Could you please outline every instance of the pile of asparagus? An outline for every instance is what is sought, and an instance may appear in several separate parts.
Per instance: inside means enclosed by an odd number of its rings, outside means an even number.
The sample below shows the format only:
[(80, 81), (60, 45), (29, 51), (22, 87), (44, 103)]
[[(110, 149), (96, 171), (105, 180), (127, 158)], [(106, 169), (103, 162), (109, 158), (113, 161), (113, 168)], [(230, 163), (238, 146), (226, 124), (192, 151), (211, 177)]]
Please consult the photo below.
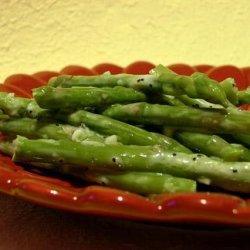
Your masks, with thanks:
[(219, 83), (200, 73), (195, 73), (190, 76), (179, 75), (160, 65), (146, 75), (117, 74), (112, 76), (109, 72), (96, 76), (72, 76), (64, 75), (52, 78), (47, 85), (33, 90), (33, 99), (16, 97), (11, 93), (0, 92), (0, 131), (5, 138), (0, 143), (0, 152), (11, 156), (14, 161), (80, 178), (87, 182), (110, 186), (145, 195), (151, 194), (185, 192), (196, 192), (198, 182), (231, 191), (250, 193), (250, 112), (243, 111), (238, 108), (241, 104), (250, 104), (250, 88), (239, 92), (232, 77)]

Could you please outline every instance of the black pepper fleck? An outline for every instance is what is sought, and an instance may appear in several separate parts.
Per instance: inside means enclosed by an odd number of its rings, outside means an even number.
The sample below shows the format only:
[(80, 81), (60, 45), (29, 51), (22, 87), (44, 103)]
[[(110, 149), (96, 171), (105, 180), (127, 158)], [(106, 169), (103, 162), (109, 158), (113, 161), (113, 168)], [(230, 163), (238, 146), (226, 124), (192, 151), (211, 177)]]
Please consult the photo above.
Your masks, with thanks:
[(116, 158), (112, 158), (112, 161), (115, 162), (116, 162)]
[(171, 155), (175, 156), (178, 154), (174, 153)]
[(197, 158), (195, 157), (194, 156), (193, 161), (196, 161)]
[(239, 171), (237, 169), (233, 169), (232, 171), (233, 173), (237, 173)]

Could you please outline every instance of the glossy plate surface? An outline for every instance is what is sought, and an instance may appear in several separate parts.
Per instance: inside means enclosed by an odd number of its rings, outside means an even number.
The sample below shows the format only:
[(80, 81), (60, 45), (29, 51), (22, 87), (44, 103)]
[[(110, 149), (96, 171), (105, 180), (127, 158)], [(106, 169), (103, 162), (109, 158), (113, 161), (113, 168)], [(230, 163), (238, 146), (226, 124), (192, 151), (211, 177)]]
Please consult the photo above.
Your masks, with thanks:
[[(192, 193), (153, 195), (149, 197), (145, 197), (112, 188), (97, 186), (82, 186), (76, 185), (68, 180), (64, 180), (54, 176), (49, 176), (41, 172), (24, 168), (13, 163), (9, 157), (0, 155), (0, 191), (42, 205), (78, 213), (99, 215), (147, 221), (179, 223), (198, 223), (224, 225), (229, 225), (250, 226), (250, 197), (244, 199), (236, 196), (219, 193)], [(82, 66), (74, 65), (70, 65), (64, 68), (60, 72), (50, 71), (44, 71), (38, 72), (32, 75), (22, 74), (13, 75), (7, 78), (2, 86), (0, 84), (0, 91), (13, 92), (18, 96), (31, 97), (31, 89), (46, 84), (50, 78), (61, 74), (84, 75), (91, 75), (100, 74), (106, 71), (116, 74), (123, 72), (137, 74), (144, 74), (155, 66), (151, 62), (139, 61), (131, 64), (124, 68), (114, 64), (107, 63), (99, 64), (91, 69)], [(180, 74), (189, 75), (197, 71), (208, 74), (212, 78), (220, 81), (227, 77), (234, 77), (239, 89), (243, 89), (250, 85), (250, 67), (240, 68), (230, 65), (226, 65), (218, 67), (210, 65), (198, 65), (192, 66), (184, 64), (167, 65), (173, 70)], [(245, 105), (243, 109), (249, 109), (249, 106)]]

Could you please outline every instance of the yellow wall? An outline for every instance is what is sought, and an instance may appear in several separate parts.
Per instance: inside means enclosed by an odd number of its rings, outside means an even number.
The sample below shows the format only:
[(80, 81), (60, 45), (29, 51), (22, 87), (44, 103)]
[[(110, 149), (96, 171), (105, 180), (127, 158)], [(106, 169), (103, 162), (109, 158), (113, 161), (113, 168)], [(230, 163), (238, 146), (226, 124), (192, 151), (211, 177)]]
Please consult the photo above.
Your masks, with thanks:
[(192, 64), (206, 63), (218, 65), (223, 64), (234, 64), (240, 66), (250, 65), (250, 0), (244, 0), (99, 0), (1, 0), (0, 11), (0, 82), (9, 74), (20, 72), (31, 73), (45, 69), (58, 70), (69, 64), (78, 64), (91, 67), (100, 62), (110, 62), (117, 63), (123, 66), (138, 59), (167, 64), (182, 62)]

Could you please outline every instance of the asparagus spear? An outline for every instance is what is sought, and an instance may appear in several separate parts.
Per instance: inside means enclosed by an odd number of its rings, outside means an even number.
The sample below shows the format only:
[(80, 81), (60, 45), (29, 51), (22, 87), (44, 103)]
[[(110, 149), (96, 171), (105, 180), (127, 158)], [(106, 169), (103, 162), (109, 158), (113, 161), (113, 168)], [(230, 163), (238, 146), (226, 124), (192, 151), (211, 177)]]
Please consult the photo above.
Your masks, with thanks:
[(184, 178), (176, 177), (166, 174), (159, 173), (141, 172), (124, 172), (114, 173), (102, 171), (86, 171), (83, 175), (83, 179), (93, 182), (106, 185), (133, 192), (146, 195), (147, 194), (174, 193), (185, 192), (196, 192), (196, 182), (192, 180)]
[(250, 162), (250, 150), (242, 145), (240, 144), (234, 144), (236, 143), (230, 145), (242, 151), (242, 153), (240, 157), (241, 162), (242, 161), (246, 161)]
[(133, 103), (135, 104), (119, 105), (114, 105), (104, 111), (103, 114), (110, 117), (127, 122), (135, 122), (145, 124), (161, 125), (174, 126), (181, 126), (192, 127), (201, 129), (205, 129), (212, 132), (221, 133), (235, 134), (237, 133), (250, 134), (250, 113), (246, 111), (227, 110), (226, 114), (223, 112), (212, 110), (204, 110), (196, 109), (191, 107), (177, 106), (160, 105), (156, 104), (140, 103)]
[[(213, 109), (225, 109), (222, 105), (218, 104), (211, 103), (199, 98), (191, 98), (188, 96), (187, 95), (173, 96), (162, 94), (158, 95), (157, 94), (153, 100), (153, 104), (154, 103), (158, 103), (167, 104), (173, 106), (190, 106), (198, 108)], [(154, 100), (155, 98), (156, 100), (155, 102)]]
[(39, 162), (56, 164), (61, 163), (81, 168), (88, 168), (93, 170), (100, 169), (123, 171), (159, 172), (185, 178), (190, 178), (202, 183), (214, 185), (231, 191), (250, 192), (250, 162), (230, 162), (218, 161), (199, 154), (192, 154), (178, 153), (162, 150), (157, 147), (138, 146), (116, 145), (108, 145), (104, 147), (98, 146), (87, 146), (75, 142), (63, 140), (48, 140), (44, 139), (32, 140), (18, 136), (14, 142), (15, 148), (15, 153), (12, 160), (19, 162)]
[(6, 114), (10, 116), (17, 117), (22, 116), (37, 117), (37, 115), (43, 111), (34, 101), (33, 99), (24, 98), (20, 97), (15, 97), (13, 93), (10, 93), (0, 92), (0, 109)]
[[(215, 109), (224, 109), (224, 107), (218, 104), (211, 103), (199, 98), (191, 98), (186, 95), (182, 95), (178, 97), (179, 100), (185, 104), (185, 105), (194, 107), (198, 108)], [(178, 106), (180, 106), (179, 104)]]
[(180, 141), (186, 146), (197, 152), (197, 151), (207, 155), (210, 156), (216, 156), (223, 159), (227, 161), (250, 161), (250, 150), (249, 150), (241, 145), (230, 144), (222, 138), (216, 135), (210, 135), (198, 133), (186, 132), (180, 132), (176, 134), (179, 141)]
[(147, 75), (138, 75), (122, 74), (112, 75), (107, 73), (97, 76), (70, 76), (64, 75), (56, 77), (50, 79), (49, 85), (55, 87), (64, 87), (83, 86), (106, 87), (122, 86), (137, 89), (146, 92), (161, 92), (163, 88), (164, 94), (176, 96), (185, 94), (193, 98), (201, 98), (216, 103), (221, 104), (226, 107), (233, 105), (227, 100), (226, 94), (221, 86), (219, 86), (217, 82), (208, 78), (205, 74), (199, 73), (194, 73), (191, 77), (178, 75), (174, 72), (161, 65), (159, 65)]
[(227, 98), (232, 104), (237, 105), (239, 101), (238, 98), (238, 89), (233, 78), (226, 78), (225, 80), (219, 83), (222, 88), (223, 89), (225, 93)]
[(112, 75), (109, 73), (103, 73), (105, 74), (94, 76), (79, 76), (63, 75), (56, 77), (50, 79), (48, 84), (53, 87), (71, 87), (75, 86), (82, 87), (90, 86), (97, 87), (112, 87), (119, 86), (128, 87), (139, 90), (146, 91), (157, 91), (161, 90), (161, 83), (157, 82), (154, 75), (143, 75), (121, 74)]
[(36, 101), (40, 107), (50, 109), (72, 109), (88, 107), (98, 107), (115, 103), (127, 103), (131, 102), (142, 101), (146, 99), (144, 94), (135, 90), (123, 87), (105, 88), (82, 87), (66, 88), (54, 88), (46, 86), (47, 87), (41, 87), (33, 90), (33, 95)]
[(239, 103), (242, 104), (250, 104), (250, 87), (249, 87), (245, 90), (239, 91), (238, 93)]
[(168, 104), (174, 106), (185, 106), (185, 104), (180, 100), (181, 99), (174, 96), (162, 94), (159, 96), (156, 97), (158, 98), (157, 102), (160, 98), (160, 102)]
[[(209, 130), (209, 127), (208, 129), (204, 128), (195, 127), (191, 127), (183, 125), (177, 126), (165, 126), (165, 124), (162, 128), (162, 134), (166, 135), (167, 136), (174, 137), (174, 134), (180, 132), (188, 132), (199, 133), (211, 135), (215, 134), (216, 133), (212, 130)], [(218, 133), (218, 131), (216, 132), (219, 134), (226, 134), (222, 132), (220, 133)]]
[(163, 92), (168, 95), (178, 96), (181, 95), (187, 95), (192, 98), (200, 98), (208, 101), (214, 103), (220, 104), (226, 107), (233, 106), (228, 100), (224, 91), (220, 85), (215, 81), (207, 77), (207, 75), (197, 72), (189, 76), (185, 76), (179, 75), (163, 66), (160, 65), (153, 69), (153, 73), (156, 77), (157, 81), (158, 81), (162, 84)]
[(112, 135), (114, 134), (118, 136), (118, 140), (124, 144), (139, 145), (159, 145), (166, 149), (188, 153), (191, 153), (191, 151), (173, 139), (163, 135), (147, 131), (132, 125), (115, 120), (105, 116), (99, 114), (95, 114), (90, 112), (81, 110), (82, 111), (77, 111), (69, 115), (62, 114), (57, 115), (57, 119), (61, 120), (74, 126), (81, 126), (79, 125), (84, 124), (88, 127), (102, 134), (107, 135)]
[(6, 135), (11, 136), (21, 135), (26, 137), (31, 138), (60, 139), (68, 139), (73, 140), (78, 142), (82, 142), (87, 140), (92, 142), (93, 141), (103, 144), (105, 143), (105, 138), (99, 134), (87, 128), (86, 126), (82, 127), (83, 126), (77, 127), (65, 124), (58, 124), (42, 122), (35, 120), (37, 119), (25, 118), (16, 118), (18, 119), (13, 119), (5, 121), (0, 121), (0, 132)]
[[(60, 166), (56, 165), (39, 163), (34, 163), (34, 162), (30, 164), (37, 167), (42, 168), (58, 171), (64, 174), (72, 175), (87, 181), (118, 188), (137, 193), (142, 194), (152, 194), (167, 193), (190, 192), (196, 192), (196, 182), (192, 180), (183, 178), (174, 177), (170, 175), (166, 174), (159, 173), (141, 172), (115, 172), (115, 173), (107, 171), (79, 171), (79, 168), (75, 168), (74, 166), (60, 164)], [(0, 152), (8, 155), (13, 156), (15, 148), (12, 142), (6, 141), (0, 141)]]

